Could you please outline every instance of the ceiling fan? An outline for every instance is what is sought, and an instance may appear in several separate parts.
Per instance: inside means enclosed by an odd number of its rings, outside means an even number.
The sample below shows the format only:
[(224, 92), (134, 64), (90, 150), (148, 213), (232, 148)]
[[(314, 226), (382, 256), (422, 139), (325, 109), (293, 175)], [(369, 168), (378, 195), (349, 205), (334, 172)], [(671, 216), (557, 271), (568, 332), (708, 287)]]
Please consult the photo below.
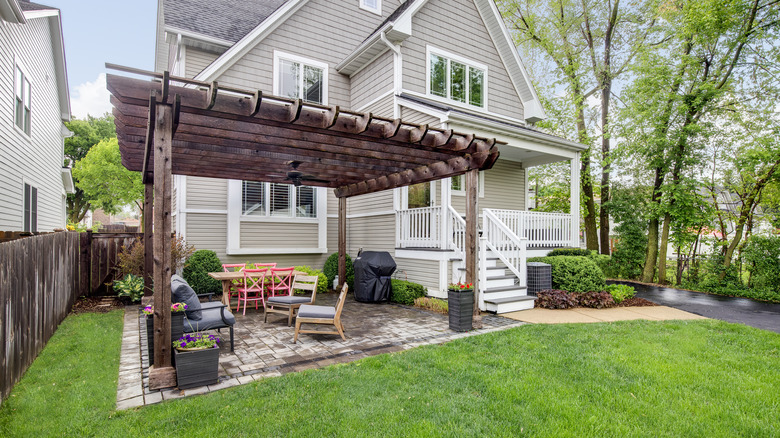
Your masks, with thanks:
[(330, 181), (317, 178), (316, 176), (304, 174), (296, 169), (303, 163), (299, 161), (289, 161), (285, 163), (291, 166), (292, 170), (288, 171), (285, 175), (269, 175), (267, 176), (280, 178), (284, 177), (286, 181), (291, 181), (292, 184), (297, 187), (302, 185), (303, 181), (310, 181), (315, 182), (326, 183), (330, 182)]

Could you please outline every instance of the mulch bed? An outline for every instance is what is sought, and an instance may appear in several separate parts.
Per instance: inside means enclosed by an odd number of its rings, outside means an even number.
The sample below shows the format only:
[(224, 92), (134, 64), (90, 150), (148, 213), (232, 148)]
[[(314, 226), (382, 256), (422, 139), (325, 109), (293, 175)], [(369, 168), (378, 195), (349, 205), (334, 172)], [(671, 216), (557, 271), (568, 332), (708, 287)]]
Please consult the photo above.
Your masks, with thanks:
[(641, 307), (658, 306), (658, 304), (642, 298), (637, 297), (633, 297), (625, 300), (619, 304), (614, 307)]
[(72, 308), (72, 313), (106, 313), (118, 309), (123, 309), (126, 305), (115, 297), (106, 297), (97, 296), (93, 297), (78, 297)]

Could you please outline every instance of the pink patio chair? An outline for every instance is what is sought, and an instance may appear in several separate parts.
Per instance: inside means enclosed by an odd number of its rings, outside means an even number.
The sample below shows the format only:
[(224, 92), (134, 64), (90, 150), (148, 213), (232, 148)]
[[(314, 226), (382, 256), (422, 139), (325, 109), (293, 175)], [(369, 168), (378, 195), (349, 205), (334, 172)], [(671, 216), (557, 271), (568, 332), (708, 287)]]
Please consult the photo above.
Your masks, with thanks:
[[(222, 266), (224, 272), (238, 272), (242, 271), (246, 268), (246, 264), (223, 264)], [(227, 302), (229, 303), (232, 298), (233, 294), (239, 295), (235, 288), (243, 285), (242, 280), (234, 280), (231, 286), (228, 291), (228, 298)]]
[(270, 271), (271, 284), (266, 287), (270, 296), (283, 295), (287, 296), (292, 295), (292, 290), (294, 267), (290, 267), (288, 268), (272, 268)]
[(251, 301), (255, 301), (255, 309), (259, 308), (257, 302), (260, 301), (265, 305), (264, 296), (264, 287), (267, 268), (261, 268), (259, 269), (244, 269), (244, 285), (237, 288), (238, 294), (238, 301), (237, 312), (240, 307), (241, 301), (244, 301), (244, 309), (242, 314), (245, 315), (247, 303)]

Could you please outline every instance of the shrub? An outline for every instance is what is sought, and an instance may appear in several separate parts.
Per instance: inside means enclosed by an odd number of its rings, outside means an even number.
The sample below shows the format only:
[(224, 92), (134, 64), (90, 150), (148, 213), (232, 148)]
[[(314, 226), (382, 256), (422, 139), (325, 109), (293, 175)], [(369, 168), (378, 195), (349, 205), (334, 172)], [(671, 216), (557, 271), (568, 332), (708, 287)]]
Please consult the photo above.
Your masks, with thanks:
[(615, 302), (612, 296), (609, 292), (604, 292), (588, 291), (590, 292), (576, 293), (572, 294), (572, 299), (577, 301), (578, 306), (592, 308), (605, 308), (614, 306)]
[(298, 266), (294, 268), (298, 271), (304, 272), (310, 275), (314, 275), (318, 276), (317, 289), (316, 287), (317, 294), (327, 293), (330, 289), (326, 275), (322, 271), (312, 268), (308, 266)]
[(421, 297), (414, 300), (414, 306), (420, 308), (432, 311), (437, 313), (448, 314), (448, 303), (447, 301), (435, 298)]
[(615, 264), (612, 259), (609, 255), (599, 254), (594, 251), (588, 258), (594, 262), (601, 269), (604, 274), (606, 278), (615, 278), (619, 277), (619, 273), (616, 268)]
[(606, 292), (611, 294), (616, 304), (620, 303), (627, 299), (633, 298), (635, 294), (635, 290), (632, 286), (620, 284), (613, 284), (606, 287)]
[(121, 280), (117, 280), (113, 282), (113, 287), (117, 292), (117, 297), (128, 297), (132, 303), (139, 302), (144, 294), (144, 279), (138, 275), (128, 274)]
[(776, 236), (768, 236), (754, 235), (749, 237), (742, 251), (742, 256), (747, 269), (750, 273), (750, 286), (759, 289), (764, 289), (780, 291), (780, 237)]
[(568, 292), (564, 290), (557, 290), (551, 289), (549, 290), (544, 290), (537, 293), (537, 299), (534, 306), (551, 309), (564, 309), (576, 307), (576, 303)]
[(217, 272), (222, 271), (222, 264), (214, 251), (208, 250), (197, 250), (187, 260), (186, 265), (183, 271), (183, 277), (198, 294), (219, 293), (222, 291), (221, 282), (209, 276), (208, 272)]
[(586, 256), (586, 257), (591, 255), (591, 251), (587, 249), (575, 248), (558, 248), (553, 250), (547, 254), (548, 257), (559, 256)]
[(390, 301), (401, 304), (410, 305), (414, 304), (415, 299), (425, 296), (427, 289), (423, 286), (419, 284), (403, 280), (391, 279), (392, 287), (392, 291)]
[[(331, 288), (334, 280), (338, 272), (338, 253), (333, 253), (328, 258), (325, 263), (324, 267), (322, 271), (327, 277), (328, 283), (328, 288)], [(346, 253), (346, 281), (350, 291), (354, 290), (354, 269), (352, 261), (349, 255)]]
[[(144, 261), (144, 245), (142, 239), (129, 246), (124, 246), (118, 256), (118, 264), (116, 270), (117, 277), (122, 278), (129, 274), (143, 277)], [(172, 240), (171, 257), (171, 271), (175, 273), (181, 268), (186, 265), (185, 261), (193, 254), (195, 250), (193, 246), (186, 243), (182, 236), (177, 236)]]
[(603, 291), (606, 285), (604, 274), (595, 262), (586, 257), (578, 256), (556, 256), (552, 257), (540, 257), (527, 259), (530, 261), (536, 261), (551, 264), (552, 285), (554, 288), (574, 292)]

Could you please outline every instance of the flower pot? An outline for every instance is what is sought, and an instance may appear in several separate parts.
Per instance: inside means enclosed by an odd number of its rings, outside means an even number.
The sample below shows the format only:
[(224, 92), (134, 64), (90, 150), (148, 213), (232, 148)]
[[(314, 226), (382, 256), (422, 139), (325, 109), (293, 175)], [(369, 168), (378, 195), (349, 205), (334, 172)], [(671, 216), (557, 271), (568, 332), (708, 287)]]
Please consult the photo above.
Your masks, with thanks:
[(448, 305), (449, 329), (460, 332), (468, 331), (472, 329), (472, 320), (474, 301), (474, 294), (473, 289), (452, 290), (448, 290)]
[[(183, 330), (184, 312), (171, 313), (171, 342), (172, 342), (180, 338), (183, 334)], [(149, 362), (150, 367), (154, 362), (154, 332), (153, 315), (147, 315), (146, 320), (147, 338)]]
[(219, 355), (219, 347), (196, 350), (182, 351), (174, 350), (175, 365), (177, 376), (177, 386), (181, 389), (185, 389), (218, 383)]

